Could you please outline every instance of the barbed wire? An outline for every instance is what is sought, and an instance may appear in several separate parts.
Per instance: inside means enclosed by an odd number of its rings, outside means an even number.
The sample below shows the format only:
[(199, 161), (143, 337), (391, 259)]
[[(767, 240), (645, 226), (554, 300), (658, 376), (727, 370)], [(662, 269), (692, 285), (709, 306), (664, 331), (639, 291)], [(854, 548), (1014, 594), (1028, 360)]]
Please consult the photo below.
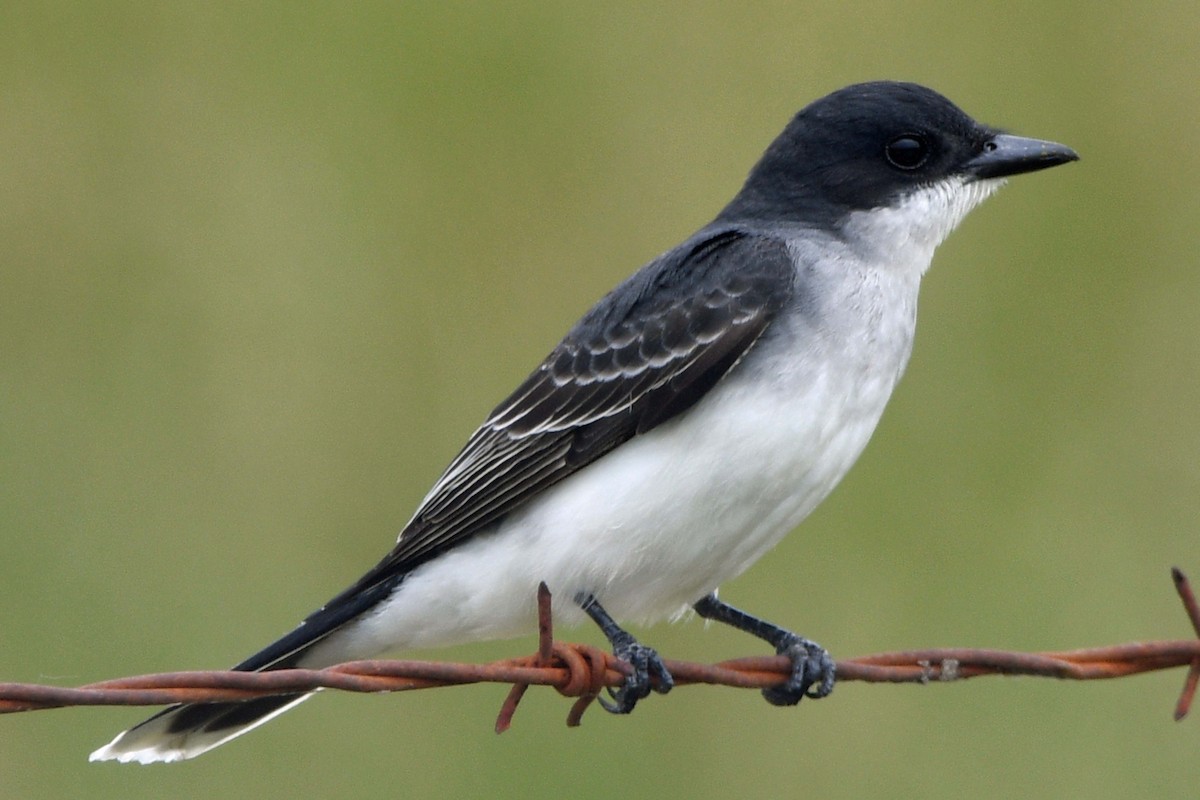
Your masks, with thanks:
[[(477, 683), (512, 684), (495, 723), (497, 733), (508, 729), (520, 701), (530, 685), (550, 686), (575, 701), (567, 717), (568, 726), (578, 726), (584, 712), (604, 689), (619, 687), (632, 668), (605, 651), (589, 645), (556, 641), (553, 637), (550, 594), (544, 584), (538, 590), (539, 650), (534, 655), (482, 664), (404, 660), (365, 660), (348, 662), (318, 670), (292, 669), (263, 672), (215, 671), (172, 672), (121, 678), (74, 688), (24, 683), (0, 683), (0, 714), (81, 706), (147, 705), (248, 700), (267, 695), (307, 693), (319, 689), (382, 693)], [(988, 675), (1022, 675), (1074, 680), (1108, 679), (1185, 666), (1189, 671), (1173, 714), (1178, 721), (1187, 714), (1200, 681), (1200, 638), (1185, 640), (1138, 642), (1086, 649), (1033, 653), (971, 648), (941, 648), (881, 653), (836, 662), (838, 682), (921, 683), (951, 682)], [(741, 658), (708, 664), (663, 659), (677, 686), (700, 684), (762, 689), (780, 684), (790, 676), (791, 666), (785, 655)], [(1171, 575), (1195, 633), (1200, 637), (1200, 606), (1185, 574), (1173, 567)]]

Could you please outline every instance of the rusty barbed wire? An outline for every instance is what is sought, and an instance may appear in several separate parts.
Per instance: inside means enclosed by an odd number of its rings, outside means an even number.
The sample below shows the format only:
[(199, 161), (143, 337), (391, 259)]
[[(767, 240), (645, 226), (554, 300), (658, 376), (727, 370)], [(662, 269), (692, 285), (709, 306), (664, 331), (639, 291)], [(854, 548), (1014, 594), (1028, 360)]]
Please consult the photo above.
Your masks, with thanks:
[[(568, 726), (575, 726), (602, 690), (619, 686), (631, 667), (607, 652), (589, 645), (556, 641), (552, 635), (550, 594), (543, 583), (538, 592), (539, 648), (534, 655), (484, 664), (406, 660), (367, 660), (348, 662), (318, 670), (292, 669), (267, 672), (199, 671), (164, 673), (115, 679), (74, 688), (24, 683), (0, 683), (0, 714), (81, 706), (140, 705), (246, 700), (272, 694), (300, 694), (324, 688), (355, 692), (395, 692), (483, 682), (512, 684), (495, 723), (497, 733), (508, 729), (520, 701), (530, 685), (550, 686), (575, 701), (567, 717)], [(1022, 675), (1074, 680), (1108, 679), (1185, 666), (1189, 671), (1173, 714), (1178, 721), (1187, 714), (1200, 680), (1200, 638), (1186, 640), (1140, 642), (1066, 651), (1031, 653), (972, 648), (943, 648), (881, 653), (836, 662), (838, 682), (921, 683), (950, 682), (988, 675)], [(663, 659), (677, 686), (698, 684), (760, 689), (779, 684), (788, 678), (791, 664), (785, 656), (761, 656), (705, 664)], [(1200, 606), (1185, 574), (1173, 567), (1171, 575), (1195, 633), (1200, 637)]]

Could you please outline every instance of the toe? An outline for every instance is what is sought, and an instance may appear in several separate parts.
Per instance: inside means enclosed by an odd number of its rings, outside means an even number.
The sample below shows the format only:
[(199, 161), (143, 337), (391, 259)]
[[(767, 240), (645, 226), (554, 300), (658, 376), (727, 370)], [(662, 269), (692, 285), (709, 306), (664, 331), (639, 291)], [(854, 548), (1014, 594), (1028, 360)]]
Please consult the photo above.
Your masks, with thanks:
[(674, 680), (655, 650), (635, 642), (631, 642), (615, 649), (614, 655), (629, 664), (632, 669), (622, 685), (616, 689), (608, 691), (614, 702), (600, 701), (602, 706), (611, 713), (622, 714), (630, 713), (639, 701), (648, 696), (651, 690), (661, 693), (667, 693), (674, 685)]
[(831, 693), (835, 682), (835, 664), (826, 650), (815, 643), (800, 637), (796, 637), (778, 648), (779, 654), (788, 656), (792, 664), (791, 678), (780, 685), (763, 690), (764, 698), (773, 705), (786, 706), (796, 705), (805, 697), (819, 699)]

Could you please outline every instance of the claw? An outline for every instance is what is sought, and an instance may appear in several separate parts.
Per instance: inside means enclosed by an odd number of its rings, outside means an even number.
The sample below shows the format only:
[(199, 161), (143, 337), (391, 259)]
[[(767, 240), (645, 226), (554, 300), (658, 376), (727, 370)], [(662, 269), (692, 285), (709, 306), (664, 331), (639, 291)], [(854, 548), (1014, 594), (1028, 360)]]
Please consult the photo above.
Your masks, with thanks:
[(606, 711), (616, 714), (628, 714), (633, 710), (638, 701), (648, 696), (651, 690), (664, 694), (674, 687), (673, 678), (655, 649), (638, 643), (629, 633), (613, 641), (613, 654), (619, 659), (629, 664), (632, 668), (625, 681), (618, 689), (609, 688), (608, 692), (614, 703), (598, 698), (599, 703)]
[(788, 638), (777, 647), (777, 654), (788, 656), (792, 664), (792, 672), (790, 678), (782, 684), (762, 690), (764, 698), (773, 705), (786, 706), (796, 705), (805, 697), (817, 699), (827, 696), (832, 692), (836, 677), (835, 663), (826, 650), (815, 642), (790, 633)]

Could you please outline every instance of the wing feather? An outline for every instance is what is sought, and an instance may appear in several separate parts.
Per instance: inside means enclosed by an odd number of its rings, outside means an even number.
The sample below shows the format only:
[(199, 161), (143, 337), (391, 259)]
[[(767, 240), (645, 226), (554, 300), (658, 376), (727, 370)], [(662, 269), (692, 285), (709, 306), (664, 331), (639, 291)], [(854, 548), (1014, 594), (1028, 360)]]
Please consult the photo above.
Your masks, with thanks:
[(387, 557), (333, 603), (384, 581), (397, 580), (428, 559), (488, 527), (548, 487), (566, 478), (632, 437), (650, 431), (698, 402), (757, 342), (791, 294), (795, 267), (785, 245), (778, 240), (728, 228), (705, 231), (646, 266), (589, 312), (517, 390), (488, 416), (425, 498)]

